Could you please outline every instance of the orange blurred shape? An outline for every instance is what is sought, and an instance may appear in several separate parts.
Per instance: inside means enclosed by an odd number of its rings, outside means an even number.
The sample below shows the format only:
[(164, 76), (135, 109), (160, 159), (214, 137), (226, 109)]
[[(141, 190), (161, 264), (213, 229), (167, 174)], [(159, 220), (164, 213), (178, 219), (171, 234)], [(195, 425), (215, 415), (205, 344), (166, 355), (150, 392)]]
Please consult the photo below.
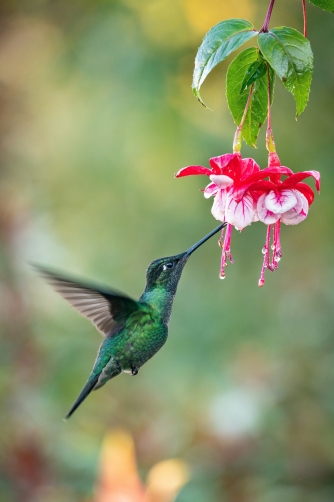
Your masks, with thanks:
[(181, 489), (189, 480), (189, 469), (185, 463), (178, 459), (172, 459), (160, 462), (157, 464), (150, 470), (147, 481), (147, 488), (144, 499), (144, 502), (173, 502)]
[(252, 0), (238, 0), (238, 2), (226, 0), (183, 0), (183, 6), (186, 17), (191, 26), (196, 29), (199, 33), (204, 35), (210, 28), (219, 22), (231, 18), (240, 18), (248, 20), (252, 22), (254, 17), (254, 9)]
[(138, 474), (135, 453), (134, 443), (131, 436), (126, 432), (119, 430), (115, 430), (106, 435), (103, 442), (100, 460), (99, 477), (94, 502), (143, 502), (144, 488)]
[(134, 442), (132, 438), (127, 432), (120, 430), (115, 430), (106, 435), (102, 445), (102, 449), (100, 458), (99, 477), (96, 488), (94, 502), (173, 502), (180, 490), (189, 479), (189, 472), (185, 463), (177, 459), (172, 459), (160, 462), (153, 467), (148, 474), (147, 489), (145, 489), (139, 477), (135, 454)]

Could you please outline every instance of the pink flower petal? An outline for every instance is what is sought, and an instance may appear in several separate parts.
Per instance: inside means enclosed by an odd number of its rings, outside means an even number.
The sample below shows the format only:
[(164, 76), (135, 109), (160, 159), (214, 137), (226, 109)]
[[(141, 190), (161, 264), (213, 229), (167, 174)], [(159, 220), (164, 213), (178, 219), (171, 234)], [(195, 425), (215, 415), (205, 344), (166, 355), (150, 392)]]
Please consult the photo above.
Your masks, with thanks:
[(309, 204), (309, 206), (313, 203), (314, 199), (314, 193), (312, 189), (307, 184), (303, 183), (298, 183), (295, 185), (295, 189), (297, 190), (305, 196)]
[(318, 171), (312, 170), (311, 171), (299, 172), (294, 174), (285, 180), (284, 181), (282, 185), (286, 188), (294, 188), (297, 183), (301, 181), (310, 176), (314, 178), (316, 183), (316, 188), (319, 193), (320, 189), (320, 174)]
[(265, 199), (265, 205), (268, 210), (274, 213), (283, 213), (287, 211), (296, 205), (297, 199), (295, 195), (292, 190), (279, 190), (278, 193), (273, 190), (268, 193)]
[(222, 174), (226, 175), (230, 177), (234, 180), (240, 179), (242, 164), (242, 159), (240, 153), (234, 154), (227, 154), (220, 157), (215, 157), (217, 158), (210, 159), (210, 164), (212, 168), (212, 174)]
[(234, 164), (235, 163), (239, 164), (241, 159), (240, 154), (225, 154), (225, 155), (214, 157), (209, 160), (213, 175), (214, 174), (222, 174), (222, 172), (230, 163)]
[(175, 174), (175, 178), (178, 178), (191, 175), (205, 175), (210, 176), (212, 173), (211, 169), (201, 166), (196, 166), (198, 165), (194, 166), (188, 166), (181, 169)]
[(267, 173), (268, 177), (270, 175), (276, 175), (274, 174), (290, 176), (294, 174), (293, 172), (290, 168), (283, 166), (271, 166), (262, 170), (261, 173)]
[(259, 220), (267, 225), (269, 225), (273, 224), (277, 222), (281, 216), (281, 214), (279, 213), (273, 213), (272, 211), (268, 210), (265, 204), (265, 201), (267, 196), (266, 192), (259, 197), (257, 205), (257, 212)]
[(233, 185), (234, 182), (233, 179), (228, 176), (224, 175), (211, 175), (210, 178), (213, 183), (214, 183), (220, 188), (224, 189)]
[[(309, 208), (308, 202), (306, 198), (302, 193), (298, 193), (299, 200), (297, 205), (292, 209), (282, 215), (281, 220), (284, 224), (289, 225), (294, 225), (298, 224), (303, 221), (307, 217)], [(300, 204), (302, 204), (302, 207), (299, 212)]]
[(253, 199), (250, 194), (245, 194), (239, 202), (234, 199), (232, 190), (227, 194), (226, 203), (226, 210), (225, 217), (227, 222), (235, 226), (236, 230), (241, 230), (252, 223), (255, 214), (254, 205)]
[(251, 158), (244, 158), (243, 160), (242, 158), (241, 177), (242, 180), (250, 175), (260, 171), (260, 168), (258, 164)]
[[(274, 167), (270, 168), (267, 168), (260, 171), (255, 172), (251, 174), (241, 181), (238, 180), (237, 184), (238, 188), (246, 190), (254, 183), (255, 183), (265, 179), (263, 178), (275, 176), (279, 178), (281, 174), (282, 175), (291, 175), (293, 172), (289, 168), (283, 167)], [(271, 181), (267, 181), (267, 183), (272, 183), (273, 181), (272, 179)]]
[(216, 195), (219, 190), (219, 188), (215, 183), (211, 183), (204, 189), (203, 193), (205, 198), (209, 198), (210, 197)]
[(276, 186), (273, 182), (264, 180), (265, 181), (262, 180), (250, 183), (243, 185), (238, 184), (237, 187), (233, 188), (234, 197), (236, 200), (240, 200), (246, 191), (249, 190), (254, 199), (254, 192), (264, 192), (269, 193), (270, 190), (276, 190)]
[(214, 202), (212, 207), (211, 212), (215, 219), (224, 222), (225, 220), (226, 195), (226, 190), (222, 189), (219, 189), (214, 199)]

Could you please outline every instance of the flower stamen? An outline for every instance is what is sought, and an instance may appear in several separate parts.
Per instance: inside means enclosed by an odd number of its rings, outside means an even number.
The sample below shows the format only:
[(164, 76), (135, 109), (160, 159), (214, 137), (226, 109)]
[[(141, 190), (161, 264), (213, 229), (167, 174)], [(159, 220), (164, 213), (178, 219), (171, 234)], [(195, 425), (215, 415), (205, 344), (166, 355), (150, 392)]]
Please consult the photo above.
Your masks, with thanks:
[(274, 234), (273, 253), (272, 260), (273, 268), (276, 269), (278, 268), (278, 264), (282, 256), (282, 252), (280, 242), (280, 220), (279, 220), (275, 223), (274, 228)]
[[(281, 260), (282, 254), (280, 239), (280, 219), (273, 225), (268, 225), (267, 230), (265, 246), (263, 247), (262, 252), (264, 255), (263, 265), (261, 271), (260, 278), (258, 284), (261, 288), (264, 284), (264, 276), (266, 268), (272, 272), (278, 269), (280, 258)], [(270, 247), (271, 237), (271, 231), (272, 233), (273, 243)], [(270, 250), (272, 250), (272, 254), (270, 259)]]
[(228, 264), (227, 259), (232, 263), (234, 263), (234, 261), (231, 254), (231, 242), (232, 226), (233, 225), (229, 224), (226, 227), (226, 231), (224, 241), (223, 240), (225, 228), (222, 230), (222, 234), (220, 239), (219, 242), (220, 247), (222, 247), (222, 253), (220, 269), (220, 273), (219, 275), (220, 279), (224, 279), (225, 277), (225, 268)]
[(268, 268), (270, 269), (269, 258), (270, 243), (270, 239), (271, 225), (269, 225), (268, 224), (265, 244), (262, 250), (262, 252), (264, 255), (260, 278), (258, 284), (259, 288), (263, 286), (265, 281), (264, 278), (265, 273), (265, 269)]

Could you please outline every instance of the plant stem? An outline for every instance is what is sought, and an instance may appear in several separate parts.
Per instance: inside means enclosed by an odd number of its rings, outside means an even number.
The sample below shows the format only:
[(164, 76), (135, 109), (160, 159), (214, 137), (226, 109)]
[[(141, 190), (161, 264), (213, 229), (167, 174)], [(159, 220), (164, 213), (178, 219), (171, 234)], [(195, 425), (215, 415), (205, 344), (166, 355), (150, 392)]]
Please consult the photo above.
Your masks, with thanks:
[(307, 35), (307, 23), (306, 6), (306, 1), (304, 0), (302, 0), (303, 13), (304, 25), (304, 36), (306, 39)]
[(234, 138), (233, 145), (233, 153), (237, 153), (240, 152), (242, 143), (242, 130), (247, 113), (250, 103), (253, 92), (254, 87), (253, 83), (250, 88), (249, 94), (240, 124), (237, 128)]
[(269, 5), (267, 13), (262, 27), (259, 33), (266, 32), (268, 32), (268, 28), (272, 12), (274, 6), (275, 0), (271, 0)]
[(271, 127), (271, 87), (270, 76), (269, 65), (267, 62), (267, 67), (268, 89), (268, 118), (267, 122), (266, 141), (266, 147), (270, 155), (271, 154), (276, 152), (276, 150), (273, 133)]
[(271, 129), (271, 87), (270, 76), (269, 65), (270, 64), (266, 63), (267, 67), (267, 71), (268, 87), (268, 116), (267, 129)]

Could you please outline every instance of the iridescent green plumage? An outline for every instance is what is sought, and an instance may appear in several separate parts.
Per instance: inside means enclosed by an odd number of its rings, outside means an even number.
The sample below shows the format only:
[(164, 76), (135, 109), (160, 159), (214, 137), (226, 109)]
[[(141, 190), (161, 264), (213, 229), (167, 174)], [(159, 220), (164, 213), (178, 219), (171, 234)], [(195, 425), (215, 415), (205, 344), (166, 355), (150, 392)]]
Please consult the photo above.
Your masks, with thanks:
[(133, 300), (125, 295), (70, 279), (41, 267), (36, 267), (44, 278), (75, 308), (83, 315), (92, 321), (97, 328), (106, 337), (101, 345), (92, 371), (83, 389), (65, 418), (69, 418), (90, 392), (103, 386), (107, 381), (123, 372), (136, 375), (140, 367), (150, 359), (164, 344), (167, 338), (172, 306), (179, 280), (185, 265), (192, 252), (222, 228), (226, 224), (222, 224), (196, 244), (185, 252), (178, 255), (159, 259), (152, 262), (148, 267), (146, 276), (147, 282), (144, 292), (138, 301)]

